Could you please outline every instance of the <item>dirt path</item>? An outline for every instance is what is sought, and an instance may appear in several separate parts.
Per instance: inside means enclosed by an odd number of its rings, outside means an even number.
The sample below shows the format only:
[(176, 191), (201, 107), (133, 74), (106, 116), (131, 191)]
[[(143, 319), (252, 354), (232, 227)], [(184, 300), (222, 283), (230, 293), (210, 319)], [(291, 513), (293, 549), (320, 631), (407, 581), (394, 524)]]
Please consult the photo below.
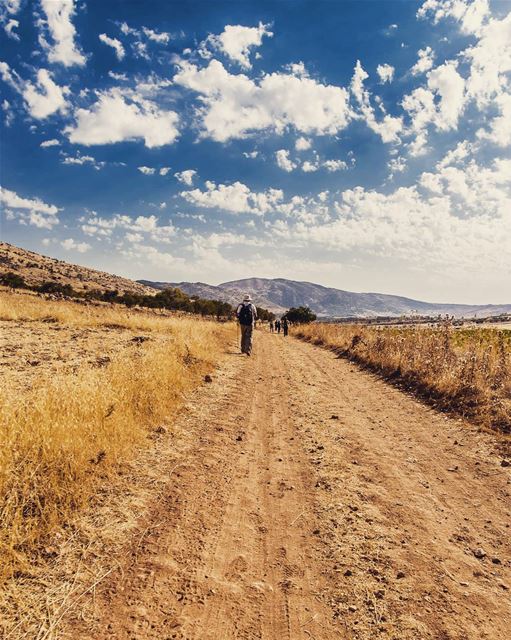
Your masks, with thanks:
[(194, 408), (179, 419), (193, 442), (173, 468), (165, 489), (128, 543), (123, 558), (112, 559), (120, 566), (95, 589), (94, 618), (72, 622), (67, 637), (88, 639), (287, 640), (370, 638), (466, 640), (506, 638), (511, 622), (511, 473), (492, 450), (492, 437), (444, 417), (326, 351), (289, 338), (257, 332), (256, 354), (250, 359), (232, 354), (228, 360), (229, 375), (220, 372)]

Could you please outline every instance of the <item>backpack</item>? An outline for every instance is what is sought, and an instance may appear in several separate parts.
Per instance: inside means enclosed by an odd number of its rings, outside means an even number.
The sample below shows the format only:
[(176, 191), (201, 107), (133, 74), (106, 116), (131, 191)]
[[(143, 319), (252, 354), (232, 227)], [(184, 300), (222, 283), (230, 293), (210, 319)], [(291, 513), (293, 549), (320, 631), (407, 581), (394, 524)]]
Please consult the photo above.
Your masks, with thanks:
[(238, 318), (241, 325), (248, 326), (253, 324), (253, 309), (251, 303), (246, 305), (242, 305), (238, 315)]

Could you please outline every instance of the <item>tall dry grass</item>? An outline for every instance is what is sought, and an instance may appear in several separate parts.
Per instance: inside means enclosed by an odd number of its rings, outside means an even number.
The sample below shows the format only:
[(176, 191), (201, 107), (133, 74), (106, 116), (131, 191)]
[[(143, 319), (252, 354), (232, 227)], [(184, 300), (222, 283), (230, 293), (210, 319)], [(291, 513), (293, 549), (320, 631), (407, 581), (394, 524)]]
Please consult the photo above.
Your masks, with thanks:
[[(150, 314), (137, 316), (123, 310), (96, 310), (81, 317), (84, 308), (70, 303), (71, 307), (51, 308), (51, 315), (58, 313), (61, 322), (106, 324), (113, 321), (164, 334), (163, 340), (145, 342), (124, 351), (105, 368), (84, 367), (74, 374), (58, 375), (49, 379), (39, 379), (31, 389), (21, 394), (16, 384), (4, 375), (0, 400), (0, 555), (0, 578), (27, 569), (32, 555), (50, 533), (69, 521), (75, 511), (87, 503), (98, 482), (130, 456), (151, 430), (169, 421), (181, 404), (185, 393), (199, 383), (204, 373), (212, 369), (234, 333), (233, 325), (181, 318), (161, 318)], [(24, 317), (48, 314), (48, 305), (36, 298), (33, 305), (24, 311)]]
[(455, 329), (448, 324), (438, 328), (415, 327), (405, 328), (377, 327), (358, 325), (316, 323), (299, 327), (296, 333), (301, 338), (333, 349), (340, 354), (356, 361), (386, 377), (402, 382), (442, 409), (453, 411), (481, 424), (507, 433), (511, 433), (511, 332), (492, 329)]
[(79, 302), (63, 300), (53, 300), (25, 291), (12, 292), (0, 287), (0, 320), (20, 322), (55, 322), (77, 327), (115, 326), (130, 329), (144, 331), (167, 331), (169, 318), (175, 318), (186, 314), (180, 314), (164, 310), (136, 309), (129, 309), (120, 305), (94, 302)]

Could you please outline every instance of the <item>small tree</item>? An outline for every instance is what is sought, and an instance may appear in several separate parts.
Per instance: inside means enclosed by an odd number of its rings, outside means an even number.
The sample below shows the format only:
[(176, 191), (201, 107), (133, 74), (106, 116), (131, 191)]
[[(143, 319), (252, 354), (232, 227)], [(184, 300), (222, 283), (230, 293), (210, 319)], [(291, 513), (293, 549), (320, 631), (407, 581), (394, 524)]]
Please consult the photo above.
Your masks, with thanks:
[(288, 321), (293, 323), (304, 324), (309, 323), (315, 321), (317, 316), (311, 310), (308, 306), (303, 306), (296, 308), (290, 308), (283, 317), (287, 317)]
[(6, 286), (10, 287), (14, 289), (19, 288), (26, 288), (26, 283), (23, 277), (15, 273), (11, 272), (4, 273), (0, 277), (0, 283)]

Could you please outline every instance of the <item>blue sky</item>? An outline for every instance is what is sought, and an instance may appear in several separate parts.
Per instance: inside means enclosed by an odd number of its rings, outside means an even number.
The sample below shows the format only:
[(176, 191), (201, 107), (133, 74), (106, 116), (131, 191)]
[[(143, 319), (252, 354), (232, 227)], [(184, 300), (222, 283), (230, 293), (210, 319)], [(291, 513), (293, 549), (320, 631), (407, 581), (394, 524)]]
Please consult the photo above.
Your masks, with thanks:
[(221, 2), (162, 1), (0, 0), (1, 238), (28, 249), (133, 278), (218, 282), (252, 276), (306, 280), (349, 290), (394, 293), (435, 301), (482, 303), (511, 301), (511, 3), (488, 0)]

